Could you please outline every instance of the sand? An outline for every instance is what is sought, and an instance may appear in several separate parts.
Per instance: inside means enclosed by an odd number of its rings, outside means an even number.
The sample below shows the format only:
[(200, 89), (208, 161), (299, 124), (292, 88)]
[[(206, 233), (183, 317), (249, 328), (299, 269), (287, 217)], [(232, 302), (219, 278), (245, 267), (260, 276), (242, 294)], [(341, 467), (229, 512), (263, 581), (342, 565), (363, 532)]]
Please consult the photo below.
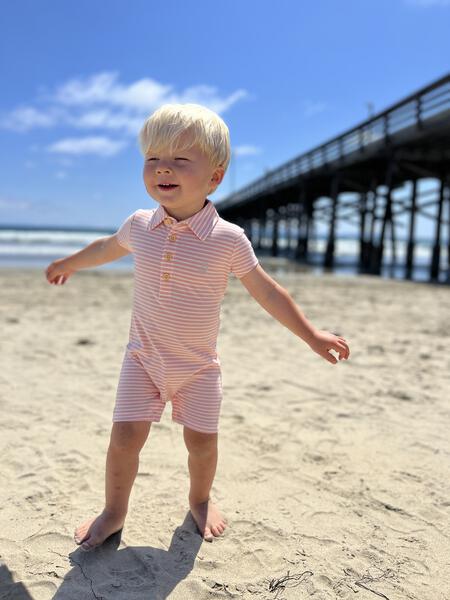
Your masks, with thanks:
[(1, 315), (0, 438), (0, 598), (78, 600), (98, 598), (124, 600), (239, 598), (283, 599), (399, 599), (442, 600), (450, 599), (450, 530), (449, 341), (450, 288), (380, 278), (271, 272), (317, 327), (341, 333), (351, 345), (351, 359), (332, 366), (261, 308), (233, 276), (223, 304), (218, 349), (222, 365), (224, 391), (219, 436), (219, 461), (211, 496), (230, 523), (224, 534), (210, 543), (202, 540), (189, 513), (187, 456), (180, 424), (171, 421), (169, 404), (159, 424), (154, 424), (143, 451), (122, 536), (112, 536), (101, 548), (85, 554), (72, 540), (75, 526), (102, 511), (104, 496), (104, 472), (116, 387), (128, 334), (132, 295), (132, 274), (98, 269), (79, 272), (63, 286), (49, 286), (42, 271), (5, 269), (0, 272)]

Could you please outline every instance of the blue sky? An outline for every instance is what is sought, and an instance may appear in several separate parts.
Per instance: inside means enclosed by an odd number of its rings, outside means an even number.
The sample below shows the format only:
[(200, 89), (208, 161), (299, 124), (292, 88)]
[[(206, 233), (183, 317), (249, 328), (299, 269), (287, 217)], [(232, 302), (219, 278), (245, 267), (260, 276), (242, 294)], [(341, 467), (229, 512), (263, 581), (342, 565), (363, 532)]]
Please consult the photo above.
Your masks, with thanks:
[(229, 125), (234, 158), (222, 184), (210, 199), (218, 200), (296, 155), (339, 134), (368, 116), (368, 101), (377, 112), (447, 73), (450, 65), (450, 0), (441, 0), (253, 0), (229, 0), (225, 2), (154, 0), (108, 1), (88, 0), (66, 1), (28, 0), (3, 3), (0, 27), (0, 69), (2, 85), (0, 100), (0, 223), (98, 226), (116, 228), (134, 209), (157, 206), (145, 189), (142, 179), (142, 161), (136, 138), (144, 119), (164, 102), (200, 102), (218, 112)]

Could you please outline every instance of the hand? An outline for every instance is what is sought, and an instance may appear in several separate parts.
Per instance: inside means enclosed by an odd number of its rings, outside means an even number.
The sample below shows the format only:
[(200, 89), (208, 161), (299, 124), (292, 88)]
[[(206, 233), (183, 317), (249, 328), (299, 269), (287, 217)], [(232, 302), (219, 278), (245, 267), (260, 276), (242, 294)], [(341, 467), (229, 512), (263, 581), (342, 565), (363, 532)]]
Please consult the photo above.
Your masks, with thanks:
[(46, 277), (49, 283), (57, 285), (60, 284), (64, 284), (70, 276), (76, 272), (75, 270), (68, 268), (65, 264), (65, 259), (57, 259), (50, 264), (45, 271)]
[(325, 331), (317, 330), (312, 339), (308, 342), (312, 350), (334, 365), (339, 361), (328, 351), (331, 349), (337, 351), (339, 355), (339, 360), (348, 359), (350, 353), (348, 345), (345, 339), (341, 336)]

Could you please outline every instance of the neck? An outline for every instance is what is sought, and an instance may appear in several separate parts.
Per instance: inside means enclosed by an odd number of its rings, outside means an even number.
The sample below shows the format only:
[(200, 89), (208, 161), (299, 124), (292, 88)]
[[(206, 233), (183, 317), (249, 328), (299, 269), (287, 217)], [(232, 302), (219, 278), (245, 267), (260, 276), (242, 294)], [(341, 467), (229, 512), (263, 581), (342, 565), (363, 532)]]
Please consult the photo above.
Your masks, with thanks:
[(201, 211), (207, 204), (209, 198), (206, 198), (202, 206), (196, 210), (192, 211), (192, 210), (185, 213), (184, 212), (166, 208), (164, 205), (165, 212), (171, 217), (175, 219), (179, 222), (187, 219)]

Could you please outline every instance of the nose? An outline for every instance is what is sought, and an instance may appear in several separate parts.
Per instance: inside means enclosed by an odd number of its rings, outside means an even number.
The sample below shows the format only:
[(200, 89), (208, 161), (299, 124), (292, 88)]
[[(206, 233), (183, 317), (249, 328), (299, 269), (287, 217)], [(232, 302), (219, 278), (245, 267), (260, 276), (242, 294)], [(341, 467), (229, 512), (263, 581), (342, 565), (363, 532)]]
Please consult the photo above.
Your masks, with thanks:
[(159, 165), (158, 166), (156, 170), (157, 173), (165, 172), (169, 172), (170, 170), (170, 168), (166, 166), (166, 167)]

